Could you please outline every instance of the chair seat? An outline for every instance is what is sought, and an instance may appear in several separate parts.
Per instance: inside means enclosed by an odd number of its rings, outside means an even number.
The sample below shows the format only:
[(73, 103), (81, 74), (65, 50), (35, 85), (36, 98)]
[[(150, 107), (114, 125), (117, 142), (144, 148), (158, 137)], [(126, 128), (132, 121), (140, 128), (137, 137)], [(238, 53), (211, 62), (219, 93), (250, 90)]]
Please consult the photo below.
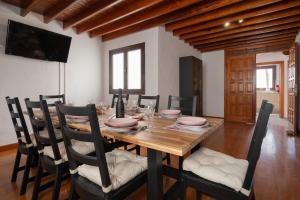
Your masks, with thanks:
[[(75, 141), (72, 144), (72, 145), (75, 151), (79, 152), (78, 153), (86, 155), (95, 151), (94, 144), (89, 142), (85, 142)], [(60, 142), (59, 141), (58, 146), (63, 163), (64, 162), (68, 161), (68, 159), (65, 147), (64, 142)], [(48, 156), (53, 159), (55, 159), (53, 151), (51, 146), (48, 146), (44, 147), (44, 155)]]
[(217, 183), (222, 184), (235, 190), (240, 191), (245, 178), (248, 166), (248, 160), (238, 159), (230, 156), (216, 151), (211, 150), (207, 148), (201, 148), (184, 160), (183, 165), (183, 170), (192, 172), (200, 177), (213, 182)]
[[(112, 186), (112, 190), (115, 190), (124, 185), (147, 169), (147, 158), (122, 150), (116, 149), (112, 151), (105, 154), (110, 178)], [(96, 184), (102, 187), (99, 169), (98, 167), (83, 164), (78, 167), (78, 174), (83, 177)]]
[[(62, 139), (62, 133), (60, 129), (54, 129), (55, 134), (57, 139)], [(47, 129), (43, 129), (45, 130), (39, 131), (39, 133), (42, 137), (49, 138), (49, 137)], [(32, 142), (34, 146), (37, 146), (36, 141), (34, 134), (30, 134), (30, 137)], [(22, 135), (21, 140), (23, 143), (27, 143), (24, 135), (23, 137)]]

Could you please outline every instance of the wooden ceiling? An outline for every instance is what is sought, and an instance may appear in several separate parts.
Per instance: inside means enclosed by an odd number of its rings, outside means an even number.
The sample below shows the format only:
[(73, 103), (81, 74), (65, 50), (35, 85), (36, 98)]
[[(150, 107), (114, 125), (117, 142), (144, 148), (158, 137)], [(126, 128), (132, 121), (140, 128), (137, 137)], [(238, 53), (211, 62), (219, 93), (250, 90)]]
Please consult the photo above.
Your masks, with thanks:
[(87, 31), (91, 38), (100, 37), (104, 41), (109, 40), (156, 26), (165, 25), (166, 31), (172, 31), (174, 35), (178, 37), (197, 49), (203, 52), (209, 51), (242, 47), (253, 47), (269, 49), (270, 50), (275, 48), (285, 50), (293, 43), (300, 28), (300, 0), (2, 0), (3, 1), (21, 7), (21, 15), (25, 17), (29, 12), (36, 12), (44, 15), (44, 22), (48, 23), (54, 20), (62, 21), (63, 29), (72, 28), (79, 34)]

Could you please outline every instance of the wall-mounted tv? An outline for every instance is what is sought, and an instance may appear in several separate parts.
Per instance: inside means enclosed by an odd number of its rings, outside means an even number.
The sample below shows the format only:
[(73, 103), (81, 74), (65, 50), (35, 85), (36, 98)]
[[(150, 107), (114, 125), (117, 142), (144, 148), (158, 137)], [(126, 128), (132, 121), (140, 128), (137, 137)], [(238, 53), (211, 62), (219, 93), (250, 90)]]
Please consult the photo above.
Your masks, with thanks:
[(21, 56), (31, 58), (52, 61), (62, 62), (66, 63), (68, 59), (69, 50), (71, 42), (71, 37), (59, 34), (17, 22), (8, 19), (8, 25), (7, 32), (5, 53), (11, 55)]

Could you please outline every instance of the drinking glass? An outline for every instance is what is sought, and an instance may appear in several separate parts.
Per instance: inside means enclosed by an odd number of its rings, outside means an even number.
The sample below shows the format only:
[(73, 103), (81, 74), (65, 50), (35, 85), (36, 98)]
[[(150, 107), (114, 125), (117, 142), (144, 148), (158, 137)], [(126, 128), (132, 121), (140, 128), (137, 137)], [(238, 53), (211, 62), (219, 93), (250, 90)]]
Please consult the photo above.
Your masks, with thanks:
[(154, 115), (155, 111), (155, 109), (153, 105), (149, 104), (150, 105), (147, 105), (145, 110), (145, 114), (147, 121), (147, 126), (149, 131), (151, 132), (152, 125), (151, 127), (150, 122)]

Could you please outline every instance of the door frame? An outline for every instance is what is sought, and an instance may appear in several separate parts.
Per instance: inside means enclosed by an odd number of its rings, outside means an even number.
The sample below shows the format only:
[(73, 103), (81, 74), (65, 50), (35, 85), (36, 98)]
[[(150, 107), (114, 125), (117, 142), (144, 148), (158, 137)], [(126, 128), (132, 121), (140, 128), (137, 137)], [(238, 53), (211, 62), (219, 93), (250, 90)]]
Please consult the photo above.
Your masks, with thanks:
[(279, 114), (280, 118), (284, 118), (284, 90), (285, 92), (284, 87), (284, 61), (273, 61), (269, 62), (260, 62), (255, 64), (258, 65), (279, 65), (280, 75), (280, 83), (279, 81), (280, 89), (280, 93), (279, 91), (280, 99), (280, 109)]

